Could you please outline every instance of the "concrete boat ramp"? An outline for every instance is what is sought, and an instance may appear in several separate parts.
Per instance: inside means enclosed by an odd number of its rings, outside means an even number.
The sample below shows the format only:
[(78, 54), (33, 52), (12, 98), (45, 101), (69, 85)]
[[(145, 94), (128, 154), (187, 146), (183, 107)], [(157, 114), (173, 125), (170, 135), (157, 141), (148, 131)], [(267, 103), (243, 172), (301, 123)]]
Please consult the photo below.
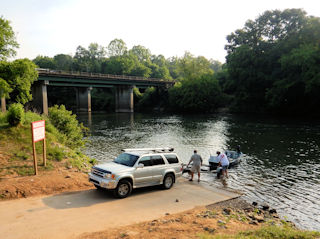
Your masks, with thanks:
[(158, 187), (154, 187), (134, 190), (130, 197), (123, 199), (116, 199), (109, 193), (93, 190), (60, 194), (60, 195), (36, 197), (0, 202), (0, 232), (1, 238), (10, 239), (20, 238), (29, 239), (74, 238), (84, 233), (105, 230), (112, 227), (123, 226), (139, 222), (156, 219), (163, 216), (167, 213), (176, 213), (191, 209), (197, 206), (203, 206), (237, 197), (240, 195), (211, 187), (209, 187), (206, 183), (190, 182), (182, 178), (169, 190), (162, 190)]

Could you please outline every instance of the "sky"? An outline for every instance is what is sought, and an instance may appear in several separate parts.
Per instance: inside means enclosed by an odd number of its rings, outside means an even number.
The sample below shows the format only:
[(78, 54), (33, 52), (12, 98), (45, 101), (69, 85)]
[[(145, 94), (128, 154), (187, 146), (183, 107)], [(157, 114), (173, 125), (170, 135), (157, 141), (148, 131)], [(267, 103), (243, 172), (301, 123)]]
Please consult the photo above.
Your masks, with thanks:
[(136, 45), (141, 45), (149, 49), (152, 54), (168, 57), (176, 56), (181, 57), (187, 51), (196, 56), (202, 56), (225, 63), (226, 52), (223, 47), (227, 43), (226, 36), (238, 29), (242, 28), (247, 20), (254, 20), (266, 10), (283, 10), (287, 8), (303, 8), (310, 15), (320, 17), (320, 0), (267, 0), (263, 1), (255, 0), (174, 0), (27, 0), (0, 0), (0, 16), (10, 21), (20, 47), (15, 58), (26, 58), (33, 59), (39, 55), (52, 57), (57, 54), (69, 54), (73, 56), (78, 46), (88, 47), (90, 43), (97, 43), (102, 46), (107, 47), (110, 42), (116, 38), (124, 41), (129, 49)]

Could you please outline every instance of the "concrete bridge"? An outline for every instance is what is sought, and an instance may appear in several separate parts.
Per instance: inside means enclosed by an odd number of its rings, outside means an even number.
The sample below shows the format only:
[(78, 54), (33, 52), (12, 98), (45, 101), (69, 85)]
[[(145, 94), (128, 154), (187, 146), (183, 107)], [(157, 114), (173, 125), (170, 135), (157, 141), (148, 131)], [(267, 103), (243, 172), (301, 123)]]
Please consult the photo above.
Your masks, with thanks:
[(115, 87), (116, 91), (115, 100), (116, 103), (115, 112), (134, 112), (133, 101), (133, 87), (141, 88), (145, 88), (153, 86), (156, 87), (169, 87), (173, 86), (175, 82), (161, 79), (147, 78), (131, 76), (117, 75), (103, 74), (79, 72), (70, 72), (45, 69), (38, 69), (39, 76), (37, 81), (32, 85), (32, 93), (33, 97), (32, 106), (44, 114), (48, 114), (48, 107), (47, 86), (75, 87), (76, 91), (76, 99), (79, 110), (91, 112), (91, 91), (94, 87), (105, 88)]

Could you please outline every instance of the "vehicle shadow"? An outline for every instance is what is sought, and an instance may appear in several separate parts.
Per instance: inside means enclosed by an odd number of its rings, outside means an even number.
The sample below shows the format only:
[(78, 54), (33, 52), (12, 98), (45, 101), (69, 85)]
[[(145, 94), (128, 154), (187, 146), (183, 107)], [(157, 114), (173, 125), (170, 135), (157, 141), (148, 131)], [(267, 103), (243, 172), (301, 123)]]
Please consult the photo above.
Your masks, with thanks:
[(56, 209), (68, 209), (73, 208), (88, 207), (97, 204), (111, 202), (119, 200), (130, 200), (140, 195), (152, 193), (162, 189), (158, 186), (152, 186), (150, 187), (134, 189), (129, 197), (124, 199), (115, 198), (111, 191), (94, 189), (77, 192), (69, 192), (51, 196), (42, 199), (43, 203), (49, 207)]

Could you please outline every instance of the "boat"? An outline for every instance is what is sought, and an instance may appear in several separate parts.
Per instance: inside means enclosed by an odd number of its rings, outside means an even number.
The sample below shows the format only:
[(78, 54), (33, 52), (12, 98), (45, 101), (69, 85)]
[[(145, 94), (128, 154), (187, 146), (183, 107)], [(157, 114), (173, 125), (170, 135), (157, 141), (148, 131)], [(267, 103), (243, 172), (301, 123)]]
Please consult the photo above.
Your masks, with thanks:
[[(220, 178), (222, 172), (222, 168), (219, 164), (219, 161), (217, 157), (218, 156), (214, 156), (210, 155), (208, 162), (209, 162), (209, 165), (207, 165), (203, 164), (201, 168), (201, 172), (208, 172), (215, 173), (217, 174), (217, 178)], [(226, 150), (225, 153), (227, 155), (229, 162), (229, 167), (227, 168), (231, 168), (239, 164), (243, 158), (243, 153), (238, 150), (239, 151)], [(190, 166), (183, 168), (183, 173), (191, 173), (191, 166)]]

